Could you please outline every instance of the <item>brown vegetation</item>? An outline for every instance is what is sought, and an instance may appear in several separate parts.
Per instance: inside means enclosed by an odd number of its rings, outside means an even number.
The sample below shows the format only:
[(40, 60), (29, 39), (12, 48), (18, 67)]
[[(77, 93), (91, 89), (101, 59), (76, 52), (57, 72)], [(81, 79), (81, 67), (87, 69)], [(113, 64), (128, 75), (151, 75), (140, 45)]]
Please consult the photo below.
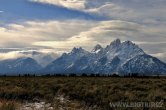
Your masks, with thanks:
[[(109, 104), (110, 102), (125, 101), (129, 102), (130, 101), (138, 102), (142, 101), (151, 102), (162, 101), (166, 102), (166, 78), (121, 78), (101, 77), (1, 77), (0, 80), (0, 99), (3, 100), (10, 100), (8, 101), (14, 100), (19, 102), (30, 101), (44, 100), (45, 102), (52, 103), (55, 101), (55, 97), (59, 95), (64, 95), (65, 97), (69, 97), (69, 99), (77, 102), (79, 101), (82, 105), (91, 106), (96, 106), (105, 110), (110, 109)], [(12, 102), (11, 102), (1, 105), (1, 107), (3, 107), (10, 106), (11, 108), (7, 110), (14, 110), (15, 106)], [(72, 106), (78, 106), (76, 105), (72, 104), (74, 105)], [(7, 109), (3, 109), (1, 110), (5, 110)], [(163, 108), (166, 108), (166, 104), (165, 107)]]

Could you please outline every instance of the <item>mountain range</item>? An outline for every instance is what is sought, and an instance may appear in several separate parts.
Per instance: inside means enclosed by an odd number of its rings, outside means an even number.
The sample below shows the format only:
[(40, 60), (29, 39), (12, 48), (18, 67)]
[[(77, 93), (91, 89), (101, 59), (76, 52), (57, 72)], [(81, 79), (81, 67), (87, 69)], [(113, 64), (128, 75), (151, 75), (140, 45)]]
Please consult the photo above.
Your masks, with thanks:
[(104, 48), (101, 45), (97, 44), (91, 52), (87, 51), (82, 48), (81, 47), (77, 48), (74, 47), (71, 52), (62, 54), (59, 58), (56, 59), (45, 67), (43, 67), (37, 63), (34, 59), (30, 58), (21, 58), (9, 60), (0, 61), (0, 73), (2, 74), (25, 73), (33, 73), (44, 74), (48, 73), (55, 74), (68, 74), (73, 73), (80, 74), (84, 73), (88, 74), (92, 73), (97, 74), (117, 74), (122, 75), (132, 73), (137, 73), (143, 75), (166, 75), (166, 64), (158, 59), (145, 53), (139, 46), (135, 44), (130, 41), (121, 42), (120, 39), (116, 39)]

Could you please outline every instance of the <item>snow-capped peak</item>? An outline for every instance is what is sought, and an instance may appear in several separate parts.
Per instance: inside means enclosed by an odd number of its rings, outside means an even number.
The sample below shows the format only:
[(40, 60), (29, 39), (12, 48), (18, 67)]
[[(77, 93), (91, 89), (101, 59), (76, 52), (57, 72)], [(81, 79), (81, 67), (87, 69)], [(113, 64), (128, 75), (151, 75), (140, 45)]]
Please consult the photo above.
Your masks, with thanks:
[(77, 48), (75, 46), (69, 54), (73, 56), (74, 55), (82, 56), (88, 54), (89, 52), (85, 50), (81, 47)]
[(118, 56), (120, 58), (121, 62), (122, 63), (127, 61), (127, 60), (132, 58), (138, 55), (141, 55), (146, 53), (140, 48), (136, 45), (130, 41), (121, 42), (120, 39), (117, 39), (115, 40), (109, 45), (105, 48), (105, 53), (108, 59), (111, 60), (115, 57)]

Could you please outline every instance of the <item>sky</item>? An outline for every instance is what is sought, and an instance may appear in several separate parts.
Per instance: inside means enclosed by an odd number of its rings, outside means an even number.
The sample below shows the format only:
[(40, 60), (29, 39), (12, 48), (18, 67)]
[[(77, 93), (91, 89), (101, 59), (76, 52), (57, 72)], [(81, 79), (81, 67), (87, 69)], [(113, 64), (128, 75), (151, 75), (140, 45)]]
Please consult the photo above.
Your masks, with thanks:
[(96, 44), (100, 44), (104, 47), (117, 38), (121, 39), (123, 41), (130, 40), (137, 44), (147, 53), (156, 57), (165, 62), (166, 62), (166, 7), (166, 0), (0, 0), (0, 59), (4, 59), (18, 57), (25, 55), (22, 51), (24, 51), (32, 53), (32, 50), (39, 52), (50, 53), (54, 53), (53, 56), (57, 57), (64, 52), (70, 52), (73, 47), (82, 47), (90, 51)]

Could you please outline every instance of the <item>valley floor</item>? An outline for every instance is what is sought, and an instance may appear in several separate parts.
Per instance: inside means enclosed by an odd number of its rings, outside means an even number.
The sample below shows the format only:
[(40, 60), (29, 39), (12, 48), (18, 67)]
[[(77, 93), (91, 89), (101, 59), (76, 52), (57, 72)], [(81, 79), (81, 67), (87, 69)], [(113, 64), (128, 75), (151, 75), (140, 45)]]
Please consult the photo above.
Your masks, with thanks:
[[(111, 107), (110, 103), (123, 102), (163, 102), (162, 107), (155, 108), (154, 106), (148, 110), (162, 110), (166, 109), (166, 77), (156, 78), (123, 78), (117, 77), (119, 78), (107, 77), (0, 77), (0, 110), (112, 110), (116, 109), (117, 110), (128, 110), (129, 108), (125, 107)], [(134, 108), (130, 108), (131, 110), (142, 110), (145, 108), (136, 107)]]

